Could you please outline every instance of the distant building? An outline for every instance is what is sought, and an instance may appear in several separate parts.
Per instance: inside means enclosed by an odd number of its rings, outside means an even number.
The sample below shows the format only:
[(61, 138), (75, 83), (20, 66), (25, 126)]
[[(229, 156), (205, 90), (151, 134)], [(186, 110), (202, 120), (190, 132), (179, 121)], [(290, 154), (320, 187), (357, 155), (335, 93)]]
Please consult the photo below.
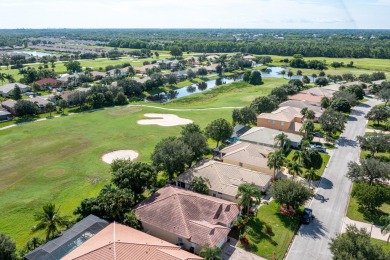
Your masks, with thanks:
[(18, 83), (12, 83), (8, 84), (5, 85), (1, 86), (0, 87), (0, 95), (1, 95), (5, 97), (10, 97), (14, 94), (13, 93), (15, 86), (18, 86), (20, 89), (22, 94), (23, 93), (33, 90), (32, 89), (32, 87), (24, 84)]
[(300, 93), (293, 95), (289, 97), (289, 100), (295, 100), (306, 101), (314, 103), (316, 103), (320, 104), (322, 99), (322, 96), (316, 96), (311, 94), (303, 93)]
[(302, 127), (303, 117), (302, 113), (300, 108), (285, 106), (287, 107), (281, 107), (274, 111), (270, 113), (263, 113), (257, 116), (257, 127), (265, 127), (285, 132), (294, 133), (298, 134), (301, 127)]

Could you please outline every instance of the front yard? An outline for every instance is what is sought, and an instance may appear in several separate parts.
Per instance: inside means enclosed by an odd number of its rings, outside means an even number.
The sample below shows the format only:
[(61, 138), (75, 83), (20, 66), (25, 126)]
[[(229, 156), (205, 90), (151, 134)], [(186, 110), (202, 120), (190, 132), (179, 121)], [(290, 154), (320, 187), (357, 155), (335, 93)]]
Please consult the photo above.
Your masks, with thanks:
[[(299, 226), (299, 219), (300, 213), (298, 213), (292, 218), (279, 212), (280, 205), (274, 201), (267, 205), (263, 205), (259, 210), (256, 216), (249, 221), (247, 225), (245, 234), (249, 240), (249, 244), (244, 248), (253, 253), (268, 259), (283, 259), (284, 256)], [(270, 226), (272, 230), (271, 234), (266, 234), (266, 225)], [(240, 242), (240, 247), (245, 247), (241, 244)]]
[[(316, 170), (317, 176), (316, 180), (318, 180), (322, 175), (327, 165), (330, 158), (329, 154), (324, 153), (320, 153), (321, 156), (323, 161), (321, 167), (317, 169)], [(291, 150), (286, 159), (290, 161), (292, 161), (293, 155), (294, 157), (295, 150)], [(303, 176), (308, 169), (306, 168), (302, 168), (303, 172), (302, 174)]]

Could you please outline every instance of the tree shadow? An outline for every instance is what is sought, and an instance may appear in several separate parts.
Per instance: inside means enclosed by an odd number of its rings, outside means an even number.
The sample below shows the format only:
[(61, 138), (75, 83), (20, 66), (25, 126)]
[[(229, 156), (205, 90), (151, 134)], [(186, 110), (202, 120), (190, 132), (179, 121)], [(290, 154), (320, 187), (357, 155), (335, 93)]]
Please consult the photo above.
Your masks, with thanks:
[(369, 105), (364, 103), (360, 103), (356, 106), (359, 107), (363, 107), (368, 108), (372, 106)]
[(318, 188), (328, 189), (332, 189), (333, 187), (333, 182), (330, 180), (324, 177), (323, 176), (322, 180), (321, 180), (319, 185)]
[(309, 237), (313, 239), (321, 239), (319, 238), (324, 237), (328, 234), (325, 233), (329, 230), (327, 228), (323, 226), (322, 222), (315, 218), (314, 219), (311, 223), (310, 223), (307, 225), (301, 225), (300, 229), (299, 229), (297, 234), (302, 236)]
[(389, 214), (379, 209), (377, 209), (373, 211), (369, 211), (366, 209), (362, 207), (359, 207), (358, 210), (363, 216), (365, 220), (371, 223), (374, 223), (374, 225), (382, 225), (380, 219), (382, 216), (386, 216), (389, 215)]
[(35, 121), (40, 118), (38, 117), (40, 116), (35, 115), (33, 116), (23, 116), (16, 119), (15, 122), (16, 124), (20, 124), (30, 122)]
[(321, 201), (321, 203), (324, 203), (328, 201), (329, 199), (330, 198), (326, 198), (322, 195), (317, 193), (314, 195), (314, 199)]
[(361, 116), (366, 114), (362, 111), (360, 110), (359, 110), (351, 110), (350, 117), (353, 115), (356, 116)]
[(358, 144), (359, 143), (355, 140), (348, 139), (344, 137), (341, 137), (336, 141), (338, 146), (343, 147), (351, 146), (352, 147), (356, 147)]
[[(256, 244), (260, 243), (261, 240), (268, 240), (271, 244), (275, 246), (279, 244), (271, 238), (273, 237), (264, 233), (264, 231), (266, 223), (257, 218), (252, 218), (248, 223), (247, 227), (248, 226), (251, 227), (253, 230), (254, 231), (250, 233), (252, 234), (248, 234), (251, 240)], [(254, 246), (253, 244), (252, 247)]]
[(349, 116), (347, 119), (347, 121), (357, 121), (357, 118), (353, 116)]

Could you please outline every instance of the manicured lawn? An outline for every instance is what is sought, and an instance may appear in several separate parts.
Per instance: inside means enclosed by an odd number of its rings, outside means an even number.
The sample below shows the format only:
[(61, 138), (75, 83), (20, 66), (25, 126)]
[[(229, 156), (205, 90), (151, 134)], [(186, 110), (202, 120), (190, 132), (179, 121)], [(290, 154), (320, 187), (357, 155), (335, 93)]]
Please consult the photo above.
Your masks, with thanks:
[(385, 241), (377, 239), (371, 238), (371, 241), (373, 244), (381, 246), (384, 251), (388, 253), (390, 253), (390, 242), (388, 243)]
[(163, 105), (167, 107), (171, 107), (190, 106), (196, 108), (211, 107), (232, 106), (236, 107), (249, 105), (252, 100), (259, 96), (263, 96), (269, 94), (272, 89), (285, 83), (286, 83), (286, 79), (266, 78), (268, 79), (264, 79), (264, 84), (259, 86), (253, 86), (247, 83), (242, 81), (234, 82), (230, 84), (222, 85), (214, 88), (210, 90), (199, 93), (194, 94), (180, 99), (174, 100)]
[[(324, 153), (320, 153), (321, 156), (323, 161), (321, 167), (318, 169), (316, 169), (317, 175), (317, 179), (319, 179), (322, 175), (327, 165), (330, 158), (330, 156), (328, 154)], [(295, 150), (291, 150), (291, 151), (287, 157), (286, 158), (287, 160), (292, 161), (293, 155), (294, 157)], [(304, 173), (309, 169), (303, 168), (303, 172), (302, 175), (304, 175)]]
[(163, 138), (179, 134), (181, 127), (140, 126), (135, 122), (143, 117), (144, 113), (171, 113), (190, 119), (204, 127), (211, 121), (221, 117), (231, 119), (231, 109), (204, 111), (168, 112), (160, 109), (125, 107), (117, 107), (98, 111), (73, 115), (35, 123), (30, 123), (6, 130), (0, 131), (0, 212), (6, 212), (0, 219), (0, 231), (12, 236), (19, 248), (32, 236), (29, 232), (34, 223), (33, 212), (39, 210), (44, 203), (53, 202), (60, 206), (63, 214), (71, 216), (73, 211), (83, 198), (95, 196), (101, 188), (110, 179), (109, 166), (101, 161), (100, 157), (108, 151), (118, 149), (131, 149), (139, 151), (141, 161), (149, 161), (151, 153), (158, 142)]
[(347, 217), (353, 220), (362, 221), (360, 222), (370, 223), (374, 222), (374, 224), (380, 224), (379, 220), (380, 216), (390, 214), (390, 204), (383, 204), (382, 206), (376, 214), (371, 214), (363, 209), (360, 209), (356, 199), (351, 196), (350, 199), (347, 212)]
[(385, 122), (379, 122), (381, 123), (377, 124), (377, 121), (375, 121), (369, 120), (367, 126), (368, 129), (372, 129), (384, 131), (388, 131), (390, 129), (386, 129), (386, 127), (384, 123)]
[[(254, 232), (247, 235), (251, 244), (246, 249), (258, 255), (271, 260), (274, 254), (278, 260), (283, 258), (290, 244), (299, 225), (299, 213), (296, 214), (294, 218), (279, 213), (280, 205), (274, 201), (267, 205), (262, 206), (259, 210), (256, 217), (250, 220), (247, 226), (249, 226)], [(265, 224), (271, 225), (273, 234), (269, 235), (265, 233)]]

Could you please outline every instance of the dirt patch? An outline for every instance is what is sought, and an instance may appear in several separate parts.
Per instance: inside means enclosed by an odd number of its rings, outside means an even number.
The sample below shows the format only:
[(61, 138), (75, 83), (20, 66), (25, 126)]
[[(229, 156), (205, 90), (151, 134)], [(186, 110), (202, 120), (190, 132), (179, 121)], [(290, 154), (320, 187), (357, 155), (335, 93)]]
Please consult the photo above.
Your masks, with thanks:
[(138, 112), (142, 111), (142, 108), (140, 107), (123, 107), (121, 108), (115, 109), (111, 109), (108, 113), (109, 115), (114, 116), (122, 116)]
[(117, 150), (105, 154), (101, 157), (102, 161), (106, 163), (111, 164), (114, 160), (119, 159), (125, 159), (133, 161), (134, 160), (138, 158), (139, 154), (139, 153), (133, 150)]
[(54, 169), (50, 170), (45, 173), (44, 172), (44, 176), (50, 178), (54, 177), (58, 177), (62, 176), (65, 172), (65, 170), (63, 169)]
[(145, 117), (152, 118), (150, 119), (145, 119), (137, 121), (138, 124), (143, 125), (152, 125), (167, 126), (167, 127), (171, 126), (186, 125), (192, 123), (193, 121), (189, 119), (182, 118), (176, 115), (172, 114), (161, 114), (147, 113), (149, 114), (144, 114)]

